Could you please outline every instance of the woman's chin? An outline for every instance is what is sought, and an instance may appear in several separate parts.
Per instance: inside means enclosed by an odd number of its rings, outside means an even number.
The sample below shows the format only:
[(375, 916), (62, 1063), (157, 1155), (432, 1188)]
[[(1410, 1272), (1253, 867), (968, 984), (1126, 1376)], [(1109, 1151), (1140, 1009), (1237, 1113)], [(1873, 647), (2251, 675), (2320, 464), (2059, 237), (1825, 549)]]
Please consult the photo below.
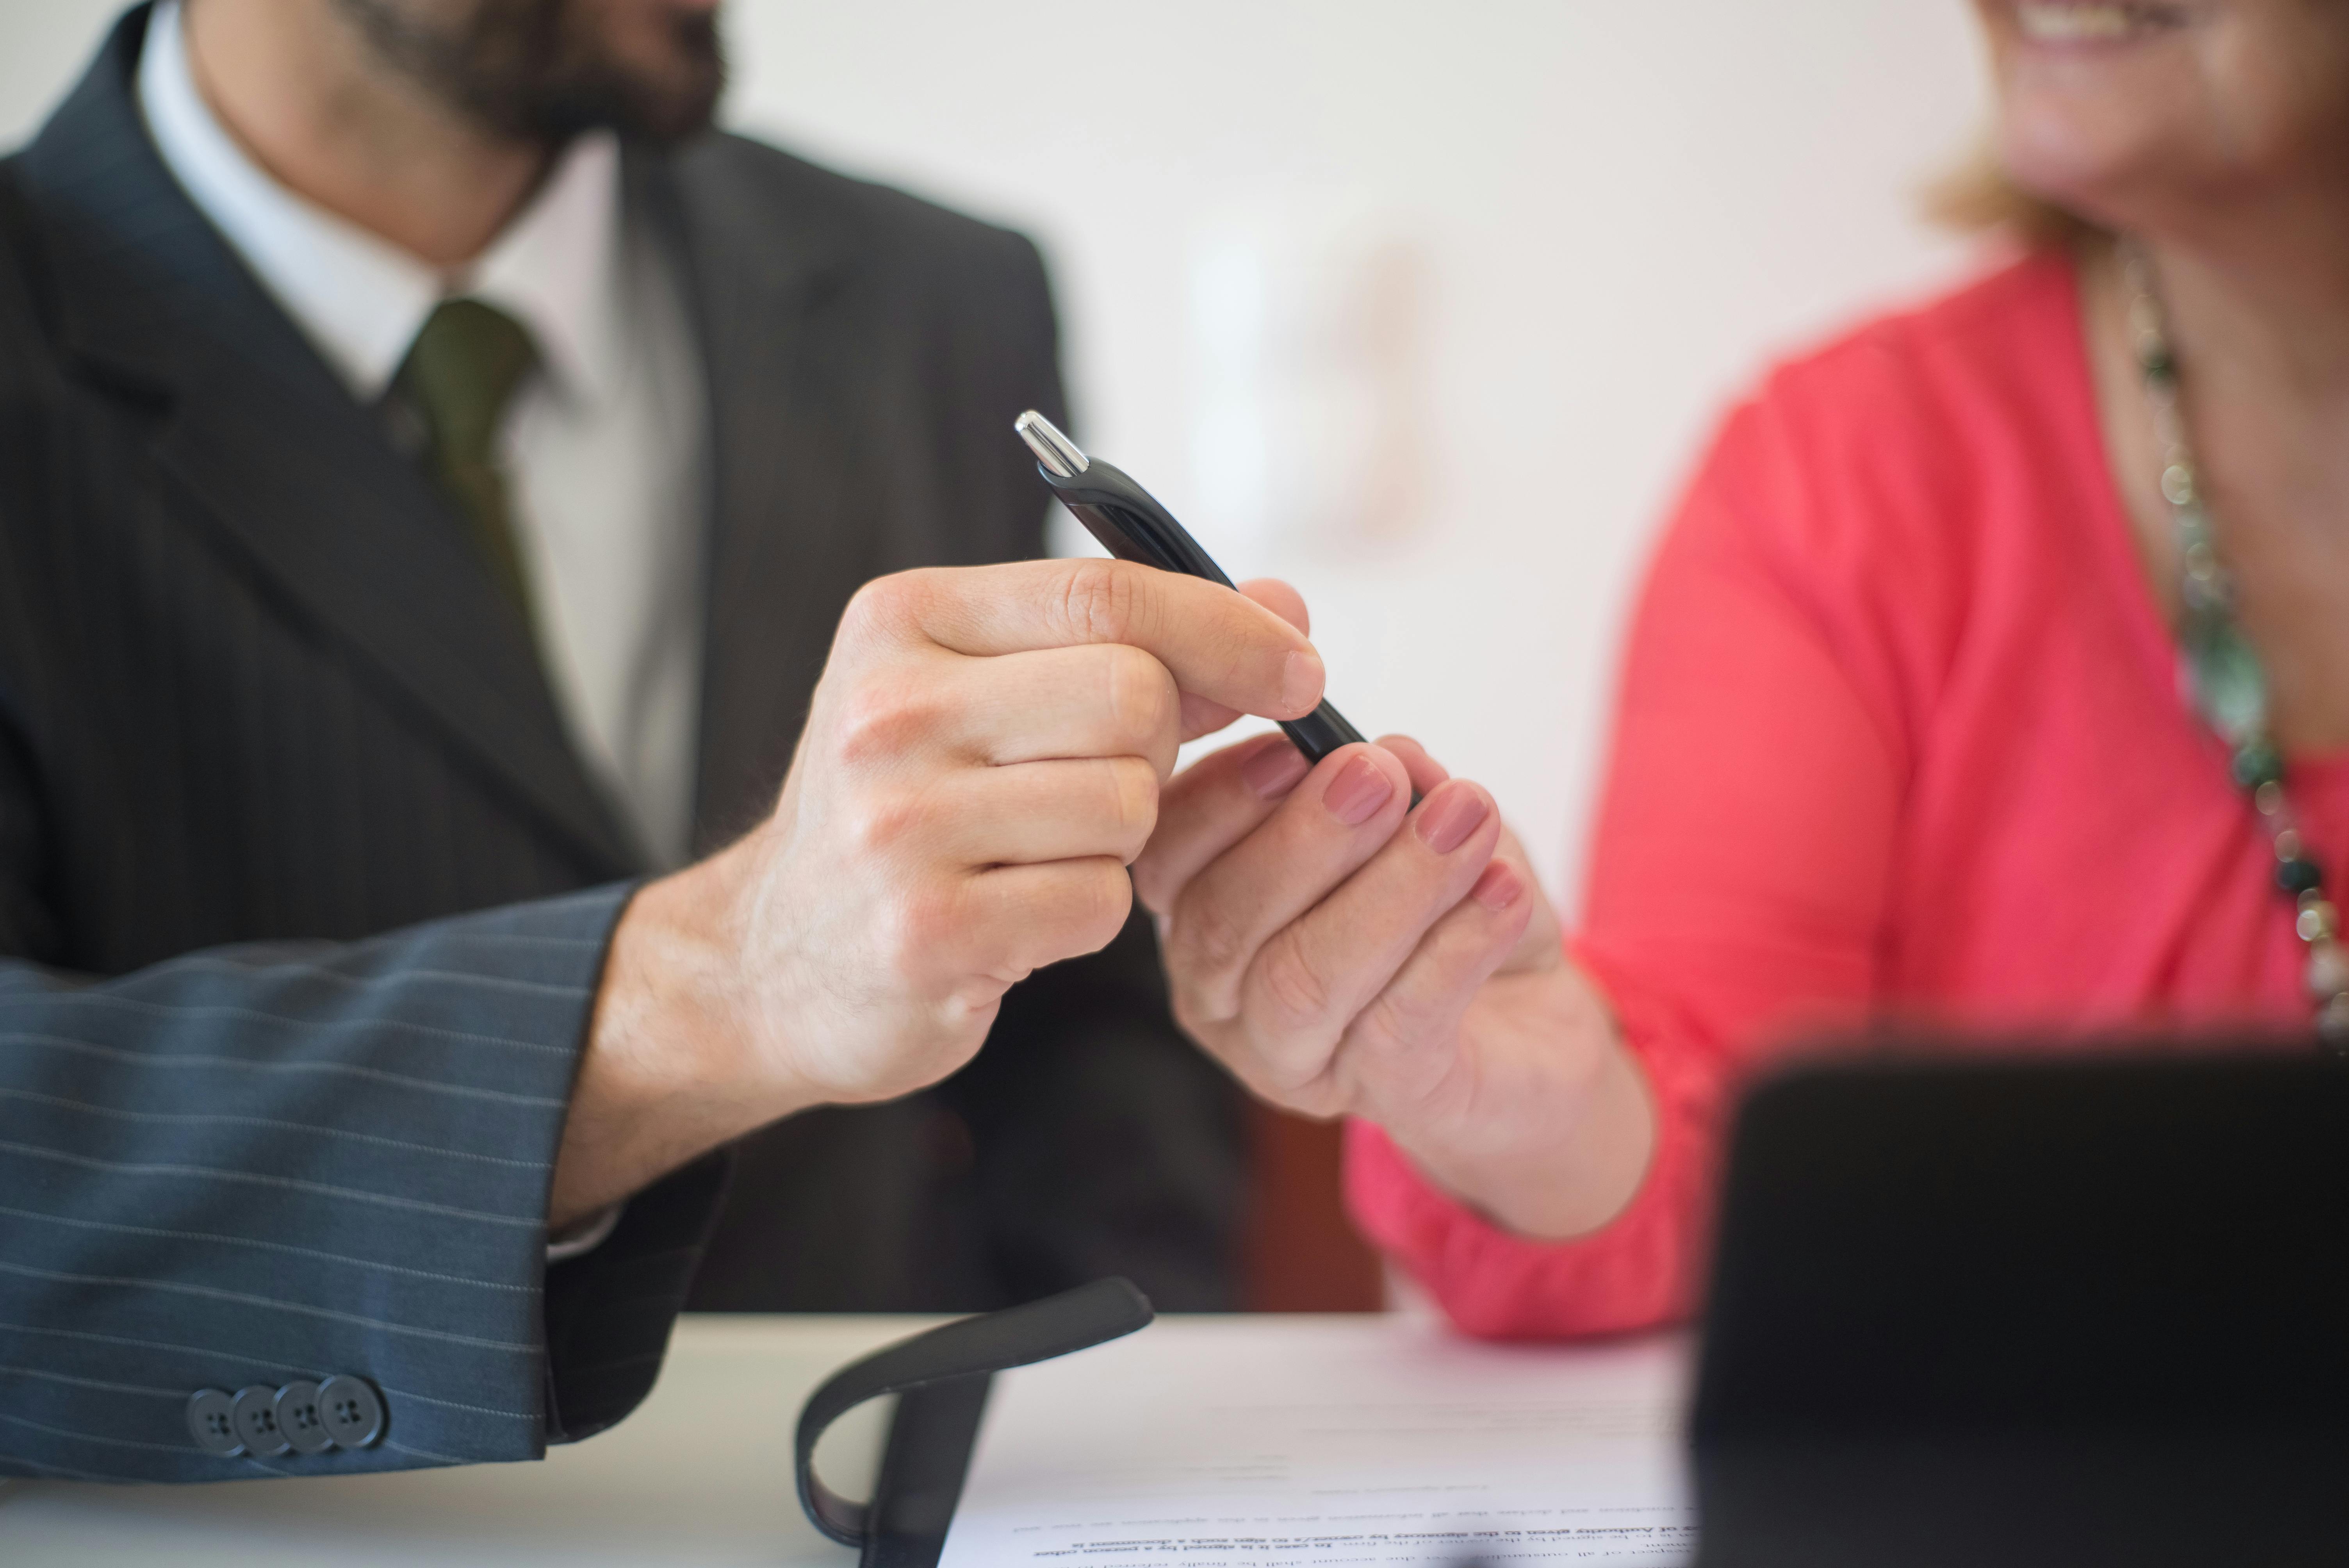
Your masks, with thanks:
[(2006, 178), (2025, 193), (2107, 227), (2129, 228), (2131, 210), (2159, 200), (2161, 188), (2175, 172), (2175, 163), (2161, 153), (2157, 137), (2084, 126), (2074, 117), (2056, 115), (2039, 117), (2015, 113), (2011, 102), (1997, 126), (1996, 151)]

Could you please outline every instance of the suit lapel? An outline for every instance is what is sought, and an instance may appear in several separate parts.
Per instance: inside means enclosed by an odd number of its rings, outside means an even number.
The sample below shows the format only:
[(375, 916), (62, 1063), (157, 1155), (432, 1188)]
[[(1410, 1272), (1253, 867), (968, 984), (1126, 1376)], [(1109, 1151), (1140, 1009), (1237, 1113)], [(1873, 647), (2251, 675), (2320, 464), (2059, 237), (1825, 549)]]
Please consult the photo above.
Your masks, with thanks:
[(639, 160), (644, 192), (684, 268), (709, 387), (710, 504), (706, 633), (696, 821), (697, 851), (723, 843), (763, 816), (786, 769), (843, 602), (876, 571), (882, 542), (873, 517), (884, 490), (878, 416), (856, 398), (872, 377), (859, 373), (861, 237), (845, 213), (728, 184), (720, 144), (669, 159)]
[(22, 157), (26, 187), (51, 241), (57, 313), (67, 344), (98, 379), (156, 400), (165, 408), (152, 449), (160, 464), (318, 634), (340, 642), (573, 847), (593, 876), (618, 876), (642, 861), (573, 748), (526, 629), (496, 591), (446, 502), (390, 446), (372, 413), (361, 407), (178, 188), (148, 139), (129, 91), (146, 12), (127, 15), (82, 82)]

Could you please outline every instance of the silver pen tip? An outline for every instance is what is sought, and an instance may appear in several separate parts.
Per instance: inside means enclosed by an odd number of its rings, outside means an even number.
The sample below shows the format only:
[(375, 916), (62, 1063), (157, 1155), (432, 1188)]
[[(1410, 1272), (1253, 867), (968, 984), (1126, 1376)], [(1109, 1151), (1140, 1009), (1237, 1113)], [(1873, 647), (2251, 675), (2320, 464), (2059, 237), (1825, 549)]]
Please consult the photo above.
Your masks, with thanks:
[(1030, 410), (1022, 413), (1015, 422), (1015, 429), (1047, 472), (1058, 479), (1070, 479), (1086, 470), (1090, 461), (1075, 443), (1038, 411)]

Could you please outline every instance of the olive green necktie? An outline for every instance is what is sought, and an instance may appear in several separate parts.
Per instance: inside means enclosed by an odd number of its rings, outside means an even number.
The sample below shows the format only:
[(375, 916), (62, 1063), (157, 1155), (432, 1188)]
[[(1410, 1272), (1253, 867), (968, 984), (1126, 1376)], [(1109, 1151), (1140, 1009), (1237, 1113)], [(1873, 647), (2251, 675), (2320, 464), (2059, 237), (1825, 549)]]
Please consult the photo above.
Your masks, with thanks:
[(477, 299), (444, 300), (426, 320), (394, 379), (394, 388), (421, 419), (427, 439), (424, 457), (434, 478), (468, 520), (474, 541), (499, 587), (530, 624), (533, 603), (513, 523), (507, 479), (498, 461), (498, 435), (513, 394), (537, 361), (537, 350), (526, 328), (512, 316)]

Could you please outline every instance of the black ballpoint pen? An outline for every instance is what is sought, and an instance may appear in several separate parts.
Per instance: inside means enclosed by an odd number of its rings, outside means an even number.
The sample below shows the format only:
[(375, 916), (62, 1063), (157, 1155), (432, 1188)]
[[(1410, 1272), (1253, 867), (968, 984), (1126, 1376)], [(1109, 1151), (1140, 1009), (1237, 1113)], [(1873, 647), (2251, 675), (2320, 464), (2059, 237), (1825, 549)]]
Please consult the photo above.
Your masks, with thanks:
[[(1040, 473), (1061, 502), (1114, 557), (1232, 586), (1232, 581), (1163, 505), (1127, 475), (1104, 460), (1091, 459), (1041, 414), (1030, 410), (1015, 420), (1015, 429), (1035, 456)], [(1280, 722), (1279, 727), (1313, 765), (1340, 748), (1365, 739), (1326, 699), (1304, 718)]]

